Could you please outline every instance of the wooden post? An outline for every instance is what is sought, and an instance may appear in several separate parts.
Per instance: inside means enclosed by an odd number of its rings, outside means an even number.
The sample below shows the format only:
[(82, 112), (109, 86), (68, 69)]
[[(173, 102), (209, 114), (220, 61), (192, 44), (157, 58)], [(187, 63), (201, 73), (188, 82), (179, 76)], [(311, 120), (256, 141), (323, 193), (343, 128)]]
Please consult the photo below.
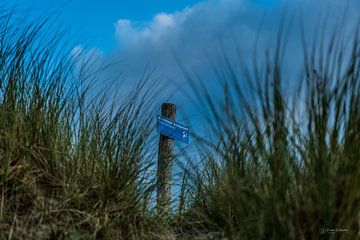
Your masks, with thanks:
[[(168, 213), (170, 205), (171, 195), (172, 170), (173, 157), (173, 150), (174, 140), (164, 135), (160, 135), (158, 153), (157, 183), (157, 209), (159, 213)], [(166, 118), (170, 119), (174, 121), (176, 120), (176, 105), (169, 103), (163, 103), (161, 109), (161, 115)]]

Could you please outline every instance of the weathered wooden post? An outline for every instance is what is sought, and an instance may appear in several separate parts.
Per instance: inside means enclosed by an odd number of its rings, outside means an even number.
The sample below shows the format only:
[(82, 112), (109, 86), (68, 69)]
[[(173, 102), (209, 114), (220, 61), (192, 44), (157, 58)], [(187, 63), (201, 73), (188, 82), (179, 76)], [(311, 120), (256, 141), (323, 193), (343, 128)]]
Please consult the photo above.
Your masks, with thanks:
[[(160, 133), (159, 145), (158, 150), (158, 157), (157, 180), (157, 209), (159, 213), (166, 213), (169, 211), (171, 196), (172, 169), (174, 155), (173, 154), (174, 139), (171, 138)], [(161, 116), (174, 121), (176, 120), (176, 105), (169, 103), (163, 103), (161, 109)]]

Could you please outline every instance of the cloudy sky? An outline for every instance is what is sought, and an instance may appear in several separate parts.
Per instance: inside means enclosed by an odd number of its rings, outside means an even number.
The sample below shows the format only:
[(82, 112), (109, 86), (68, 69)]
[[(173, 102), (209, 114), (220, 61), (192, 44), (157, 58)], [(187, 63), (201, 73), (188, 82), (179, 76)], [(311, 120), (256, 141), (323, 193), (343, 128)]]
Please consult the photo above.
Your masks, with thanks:
[[(115, 91), (126, 92), (138, 81), (145, 69), (155, 70), (153, 78), (168, 87), (169, 91), (160, 97), (167, 98), (169, 92), (176, 91), (171, 100), (183, 108), (188, 115), (197, 115), (196, 111), (192, 107), (192, 101), (186, 96), (187, 84), (176, 60), (180, 61), (188, 70), (198, 73), (205, 80), (215, 97), (217, 90), (210, 61), (220, 64), (221, 53), (225, 52), (236, 66), (237, 61), (236, 57), (238, 49), (245, 61), (252, 59), (256, 39), (260, 39), (257, 46), (261, 50), (272, 46), (281, 24), (288, 26), (290, 30), (286, 32), (289, 51), (286, 63), (290, 73), (295, 73), (301, 59), (301, 50), (299, 24), (302, 20), (310, 40), (313, 33), (322, 29), (325, 17), (329, 26), (336, 26), (340, 16), (345, 12), (349, 22), (354, 25), (360, 11), (360, 0), (202, 0), (106, 0), (100, 1), (72, 0), (67, 2), (59, 11), (59, 20), (66, 26), (86, 37), (86, 41), (76, 41), (71, 53), (75, 55), (87, 51), (84, 57), (92, 56), (95, 68), (116, 62), (117, 64), (105, 70), (99, 77), (103, 83), (122, 72), (122, 77), (116, 79), (117, 83), (121, 83), (122, 87)], [(39, 12), (49, 9), (55, 9), (62, 5), (65, 1), (55, 0), (26, 0), (30, 7)]]

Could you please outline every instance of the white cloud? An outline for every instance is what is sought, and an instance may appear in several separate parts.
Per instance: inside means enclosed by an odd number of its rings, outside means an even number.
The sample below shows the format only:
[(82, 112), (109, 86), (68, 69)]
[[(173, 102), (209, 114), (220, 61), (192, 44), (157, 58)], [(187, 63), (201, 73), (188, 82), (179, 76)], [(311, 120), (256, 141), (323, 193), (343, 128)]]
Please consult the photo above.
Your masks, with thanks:
[(120, 19), (114, 24), (115, 28), (115, 35), (119, 43), (121, 49), (132, 47), (136, 48), (143, 47), (142, 45), (150, 43), (155, 44), (163, 44), (165, 39), (175, 34), (179, 31), (178, 27), (184, 22), (191, 11), (191, 9), (185, 9), (183, 11), (171, 14), (163, 13), (156, 14), (151, 22), (145, 23), (144, 27), (136, 27), (131, 20), (125, 19)]
[(120, 19), (117, 21), (117, 25), (116, 23), (117, 27), (121, 28), (126, 27), (132, 26), (131, 25), (131, 21), (127, 19)]
[(174, 24), (174, 19), (172, 14), (160, 13), (155, 16), (154, 19), (155, 24), (161, 27), (165, 27), (164, 28), (173, 26)]
[[(110, 59), (126, 59), (127, 64), (134, 64), (127, 69), (137, 69), (136, 73), (147, 64), (157, 68), (159, 73), (169, 77), (175, 77), (178, 73), (178, 69), (174, 60), (173, 53), (189, 66), (199, 66), (203, 65), (205, 52), (212, 52), (216, 50), (221, 40), (225, 38), (230, 38), (231, 31), (234, 29), (240, 29), (244, 37), (251, 38), (254, 34), (256, 30), (251, 28), (246, 21), (241, 21), (237, 18), (244, 18), (247, 10), (243, 5), (249, 4), (248, 1), (243, 1), (225, 0), (217, 1), (211, 0), (177, 12), (171, 13), (158, 13), (150, 22), (144, 23), (137, 23), (122, 19), (115, 23), (115, 35), (118, 41), (119, 48), (110, 54)], [(242, 42), (246, 45), (250, 42)], [(125, 70), (128, 66), (124, 66)]]

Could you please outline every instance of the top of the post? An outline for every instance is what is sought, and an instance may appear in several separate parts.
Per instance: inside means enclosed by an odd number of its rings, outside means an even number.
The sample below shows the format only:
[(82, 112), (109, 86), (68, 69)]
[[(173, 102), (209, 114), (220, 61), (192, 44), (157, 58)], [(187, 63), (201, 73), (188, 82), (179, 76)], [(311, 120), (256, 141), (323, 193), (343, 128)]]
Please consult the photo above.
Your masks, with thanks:
[(163, 103), (161, 109), (161, 115), (172, 120), (175, 120), (176, 118), (176, 105), (172, 103)]
[(172, 103), (168, 102), (166, 102), (162, 104), (162, 108), (175, 108), (176, 110), (176, 105)]

